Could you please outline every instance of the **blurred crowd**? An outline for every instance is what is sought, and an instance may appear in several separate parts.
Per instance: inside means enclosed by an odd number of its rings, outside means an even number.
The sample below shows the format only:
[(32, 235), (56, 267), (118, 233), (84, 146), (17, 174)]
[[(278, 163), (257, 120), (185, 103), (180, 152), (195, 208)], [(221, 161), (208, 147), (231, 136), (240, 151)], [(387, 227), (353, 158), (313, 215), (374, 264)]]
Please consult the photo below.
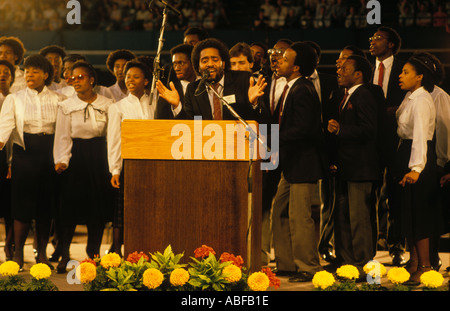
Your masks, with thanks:
[[(367, 13), (372, 9), (367, 9), (367, 0), (291, 0), (287, 1), (283, 0), (261, 0), (262, 2), (259, 8), (258, 15), (254, 21), (253, 30), (282, 29), (303, 28), (301, 29), (316, 28), (342, 27), (349, 28), (365, 28), (367, 25)], [(398, 25), (402, 27), (418, 26), (431, 27), (448, 27), (450, 10), (450, 1), (436, 0), (399, 0), (397, 5), (398, 17)]]
[[(145, 0), (78, 0), (81, 8), (81, 24), (79, 29), (112, 31), (125, 30), (151, 30), (160, 28), (163, 18), (163, 8), (160, 1), (154, 1), (149, 11), (149, 5), (151, 1)], [(23, 0), (19, 1), (9, 0), (0, 0), (0, 30), (30, 30), (34, 31), (45, 30), (55, 31), (67, 28), (74, 29), (75, 25), (69, 25), (66, 21), (66, 17), (70, 9), (66, 8), (68, 0)], [(171, 30), (183, 30), (189, 27), (202, 27), (206, 29), (213, 29), (227, 24), (228, 20), (224, 1), (214, 0), (170, 0), (169, 3), (180, 11), (180, 15), (175, 14), (168, 9), (166, 29)]]
[[(168, 9), (166, 30), (184, 30), (189, 27), (201, 27), (207, 29), (222, 29), (228, 27), (231, 23), (229, 17), (233, 15), (235, 9), (245, 10), (251, 12), (247, 21), (248, 27), (254, 30), (276, 30), (298, 28), (304, 29), (313, 28), (343, 27), (348, 28), (363, 28), (367, 26), (366, 16), (369, 10), (365, 7), (368, 0), (263, 0), (258, 4), (249, 0), (247, 8), (242, 8), (242, 4), (236, 4), (231, 1), (211, 0), (170, 0), (169, 3), (182, 14), (178, 15)], [(66, 7), (68, 0), (0, 0), (0, 30), (30, 30), (34, 31), (47, 30), (51, 31), (77, 28), (87, 30), (118, 31), (160, 30), (163, 18), (163, 8), (160, 1), (154, 1), (150, 11), (148, 0), (78, 0), (81, 6), (81, 25), (69, 25), (66, 21), (67, 14), (70, 10)], [(398, 18), (398, 26), (403, 27), (419, 26), (426, 27), (449, 27), (450, 1), (440, 0), (399, 0), (396, 7)]]

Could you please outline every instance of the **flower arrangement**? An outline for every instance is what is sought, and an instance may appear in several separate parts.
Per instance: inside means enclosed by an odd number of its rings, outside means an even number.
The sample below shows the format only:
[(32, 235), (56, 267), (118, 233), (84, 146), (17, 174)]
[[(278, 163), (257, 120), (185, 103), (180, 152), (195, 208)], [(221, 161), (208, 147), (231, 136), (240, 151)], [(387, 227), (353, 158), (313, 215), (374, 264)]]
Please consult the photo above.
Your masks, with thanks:
[(25, 283), (24, 277), (18, 275), (20, 267), (16, 262), (12, 261), (6, 261), (0, 265), (0, 275), (6, 278), (0, 279), (0, 291), (21, 291)]
[(312, 282), (315, 288), (326, 291), (333, 290), (333, 285), (334, 285), (336, 281), (332, 273), (328, 272), (324, 270), (325, 271), (320, 271), (316, 273), (315, 274), (312, 280)]
[(444, 281), (444, 278), (442, 274), (436, 271), (432, 270), (431, 270), (424, 273), (420, 276), (420, 281), (423, 286), (424, 284), (424, 290), (435, 290), (442, 286)]
[(49, 279), (52, 273), (50, 267), (43, 263), (37, 263), (30, 268), (31, 282), (25, 285), (25, 291), (58, 291), (58, 289)]
[(12, 261), (8, 261), (0, 264), (0, 275), (6, 278), (0, 279), (0, 291), (57, 291), (58, 289), (49, 279), (52, 273), (50, 267), (45, 264), (41, 263), (33, 265), (30, 269), (31, 280), (27, 283), (24, 278), (18, 274), (20, 270), (20, 266), (16, 262)]
[(76, 274), (86, 291), (101, 291), (108, 290), (127, 291), (131, 290), (148, 291), (180, 291), (184, 290), (197, 291), (266, 290), (270, 287), (278, 288), (281, 282), (269, 268), (248, 275), (242, 257), (227, 253), (223, 253), (217, 260), (216, 253), (211, 247), (203, 245), (194, 251), (194, 256), (188, 264), (180, 264), (180, 260), (184, 254), (174, 254), (170, 245), (162, 253), (157, 252), (147, 255), (141, 252), (135, 252), (129, 255), (126, 260), (122, 260), (117, 254), (111, 253), (99, 258), (83, 261), (77, 268)]
[[(402, 267), (393, 267), (388, 271), (385, 266), (375, 261), (371, 261), (363, 267), (362, 271), (366, 274), (366, 282), (361, 278), (359, 269), (351, 265), (344, 265), (338, 268), (335, 274), (325, 271), (316, 272), (312, 280), (313, 285), (317, 290), (326, 291), (407, 291), (412, 290), (412, 285), (408, 285), (407, 281), (410, 279), (410, 275), (406, 269)], [(448, 290), (448, 287), (444, 286), (444, 276), (436, 271), (432, 270), (422, 274), (419, 282), (423, 285), (422, 289), (426, 291), (437, 290)], [(381, 278), (385, 276), (393, 285), (392, 289), (381, 285)]]

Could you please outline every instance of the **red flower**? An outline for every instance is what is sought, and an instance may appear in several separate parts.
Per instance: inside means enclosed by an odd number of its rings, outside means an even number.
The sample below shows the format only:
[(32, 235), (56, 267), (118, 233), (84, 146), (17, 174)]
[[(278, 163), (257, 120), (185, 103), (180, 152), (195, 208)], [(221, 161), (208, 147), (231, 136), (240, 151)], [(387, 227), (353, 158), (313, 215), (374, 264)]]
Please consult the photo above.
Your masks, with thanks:
[(227, 262), (231, 261), (234, 265), (240, 268), (242, 268), (242, 266), (244, 262), (243, 258), (239, 255), (236, 257), (235, 255), (225, 252), (220, 256), (220, 262)]
[(276, 289), (280, 286), (281, 282), (272, 271), (269, 267), (265, 267), (267, 268), (262, 268), (262, 270), (261, 271), (267, 275), (269, 279), (270, 283), (269, 286), (273, 287)]
[(210, 253), (213, 255), (217, 254), (216, 253), (211, 247), (204, 245), (200, 246), (202, 247), (197, 248), (194, 252), (195, 258), (201, 258), (208, 257)]
[(131, 263), (138, 263), (141, 257), (145, 257), (144, 258), (147, 262), (149, 259), (149, 257), (144, 253), (142, 251), (138, 253), (137, 251), (134, 252), (129, 254), (127, 258), (127, 261)]
[(87, 258), (83, 260), (83, 262), (82, 260), (80, 264), (83, 263), (88, 262), (94, 265), (94, 266), (98, 266), (97, 265), (95, 260), (90, 258)]

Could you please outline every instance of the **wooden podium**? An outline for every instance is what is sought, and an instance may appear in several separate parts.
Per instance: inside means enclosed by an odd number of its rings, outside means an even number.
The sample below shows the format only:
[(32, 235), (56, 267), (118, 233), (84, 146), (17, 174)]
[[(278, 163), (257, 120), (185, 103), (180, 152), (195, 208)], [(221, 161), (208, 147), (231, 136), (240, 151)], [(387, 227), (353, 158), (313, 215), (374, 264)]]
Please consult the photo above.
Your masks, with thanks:
[[(162, 252), (170, 244), (175, 253), (184, 253), (183, 262), (189, 261), (197, 247), (208, 245), (216, 251), (217, 258), (224, 252), (242, 256), (248, 268), (252, 271), (259, 271), (261, 263), (261, 188), (262, 178), (257, 141), (254, 148), (249, 148), (249, 142), (243, 136), (249, 134), (238, 121), (205, 121), (197, 120), (125, 120), (122, 124), (122, 156), (124, 160), (124, 184), (125, 188), (124, 219), (124, 240), (125, 256), (135, 251), (152, 252)], [(251, 127), (257, 131), (257, 122), (248, 122)]]

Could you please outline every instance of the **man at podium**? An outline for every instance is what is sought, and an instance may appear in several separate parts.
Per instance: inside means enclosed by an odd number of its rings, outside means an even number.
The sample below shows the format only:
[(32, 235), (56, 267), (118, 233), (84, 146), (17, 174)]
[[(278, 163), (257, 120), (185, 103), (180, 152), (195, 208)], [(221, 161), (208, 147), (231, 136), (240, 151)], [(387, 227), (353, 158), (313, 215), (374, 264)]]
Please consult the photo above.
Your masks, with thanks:
[[(263, 107), (258, 104), (258, 98), (263, 95), (266, 84), (262, 76), (255, 81), (250, 72), (238, 71), (231, 71), (231, 64), (228, 49), (225, 44), (218, 40), (213, 38), (209, 38), (198, 43), (194, 48), (192, 55), (192, 64), (197, 74), (203, 78), (195, 81), (188, 85), (185, 96), (185, 101), (180, 106), (179, 96), (174, 88), (169, 89), (163, 85), (159, 80), (156, 85), (160, 96), (172, 105), (177, 119), (192, 119), (196, 116), (201, 116), (205, 120), (231, 120), (236, 119), (226, 106), (224, 106), (222, 100), (227, 102), (244, 120), (254, 120), (260, 122), (264, 120), (264, 114)], [(215, 90), (213, 91), (206, 86), (209, 85)]]

